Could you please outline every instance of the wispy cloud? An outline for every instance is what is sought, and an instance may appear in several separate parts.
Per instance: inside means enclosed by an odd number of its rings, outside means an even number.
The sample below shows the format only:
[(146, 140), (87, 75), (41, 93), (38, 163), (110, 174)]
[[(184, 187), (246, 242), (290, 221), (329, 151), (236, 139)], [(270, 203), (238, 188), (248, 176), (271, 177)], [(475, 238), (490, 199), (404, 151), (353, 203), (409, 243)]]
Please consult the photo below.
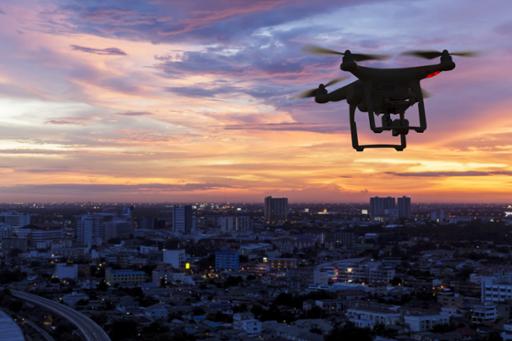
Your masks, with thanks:
[(116, 113), (117, 115), (124, 116), (134, 116), (132, 117), (141, 116), (149, 116), (153, 115), (153, 113), (144, 111), (128, 111), (126, 112), (122, 112)]
[(113, 47), (106, 48), (100, 49), (102, 48), (94, 48), (76, 45), (71, 45), (72, 49), (75, 50), (83, 52), (95, 54), (100, 55), (121, 56), (126, 56), (127, 54), (123, 51), (121, 49)]
[(451, 171), (439, 172), (435, 171), (431, 172), (386, 172), (386, 174), (395, 176), (406, 177), (471, 177), (494, 176), (512, 176), (512, 171), (502, 170), (497, 171)]
[(348, 130), (340, 125), (339, 126), (327, 124), (304, 123), (296, 122), (291, 123), (269, 123), (247, 124), (228, 125), (224, 128), (227, 130), (267, 131), (291, 131), (302, 132), (325, 133), (330, 134), (334, 133), (338, 133), (343, 132)]

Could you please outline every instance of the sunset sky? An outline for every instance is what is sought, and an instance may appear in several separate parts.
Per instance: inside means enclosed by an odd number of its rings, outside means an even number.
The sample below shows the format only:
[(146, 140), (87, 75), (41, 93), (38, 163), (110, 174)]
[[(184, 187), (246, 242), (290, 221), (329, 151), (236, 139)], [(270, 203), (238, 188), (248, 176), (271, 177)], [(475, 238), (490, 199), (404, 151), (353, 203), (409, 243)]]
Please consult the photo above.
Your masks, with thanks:
[[(512, 4), (511, 0), (353, 1), (265, 1), (75, 0), (1, 0), (0, 13), (0, 201), (262, 201), (263, 195), (288, 196), (292, 202), (366, 202), (371, 195), (411, 195), (414, 202), (512, 202)], [(469, 49), (481, 52), (478, 58), (455, 58), (457, 68), (421, 83), (433, 95), (426, 100), (429, 129), (423, 134), (410, 133), (405, 152), (383, 149), (356, 152), (351, 146), (346, 102), (316, 104), (312, 99), (297, 99), (295, 94), (341, 75), (338, 58), (306, 55), (301, 47), (310, 43), (341, 50), (392, 54), (392, 59), (364, 65), (391, 67), (429, 64), (424, 60), (398, 55), (409, 49)], [(396, 141), (388, 134), (375, 135), (367, 132), (367, 116), (359, 114), (361, 142)], [(407, 113), (411, 121), (418, 121), (415, 107)]]

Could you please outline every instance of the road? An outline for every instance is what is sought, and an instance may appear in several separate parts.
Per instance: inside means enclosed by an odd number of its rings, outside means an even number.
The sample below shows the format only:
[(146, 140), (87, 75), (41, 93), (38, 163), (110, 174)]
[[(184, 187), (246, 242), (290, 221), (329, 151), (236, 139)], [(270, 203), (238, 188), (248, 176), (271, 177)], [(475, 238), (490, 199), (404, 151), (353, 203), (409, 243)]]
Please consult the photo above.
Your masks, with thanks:
[(46, 298), (37, 295), (31, 294), (21, 291), (11, 290), (12, 295), (22, 300), (27, 301), (45, 308), (67, 320), (78, 328), (86, 341), (110, 341), (109, 337), (103, 329), (87, 316), (67, 306)]

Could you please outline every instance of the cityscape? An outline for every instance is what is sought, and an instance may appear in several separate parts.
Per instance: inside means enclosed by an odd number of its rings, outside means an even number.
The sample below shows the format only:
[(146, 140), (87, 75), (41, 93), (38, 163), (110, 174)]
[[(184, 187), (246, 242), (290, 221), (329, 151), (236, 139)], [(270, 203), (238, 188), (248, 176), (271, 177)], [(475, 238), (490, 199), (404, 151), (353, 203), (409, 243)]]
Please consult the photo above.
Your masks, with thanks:
[(71, 340), (130, 340), (447, 340), (512, 340), (511, 308), (512, 290), (512, 264), (509, 256), (512, 246), (512, 207), (504, 205), (436, 204), (417, 204), (409, 197), (370, 197), (367, 204), (302, 204), (289, 202), (287, 198), (267, 196), (258, 204), (203, 203), (183, 204), (4, 204), (0, 213), (1, 261), (0, 279), (2, 288), (0, 299), (4, 324), (11, 326), (12, 340)]
[(469, 0), (202, 0), (0, 0), (0, 341), (512, 341), (512, 0)]

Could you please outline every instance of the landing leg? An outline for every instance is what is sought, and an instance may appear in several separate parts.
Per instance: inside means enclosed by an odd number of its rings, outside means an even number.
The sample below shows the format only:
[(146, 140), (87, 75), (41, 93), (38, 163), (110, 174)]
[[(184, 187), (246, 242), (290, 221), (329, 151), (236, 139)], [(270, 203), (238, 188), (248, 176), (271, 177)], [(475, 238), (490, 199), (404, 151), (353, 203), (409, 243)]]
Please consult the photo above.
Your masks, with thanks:
[(415, 131), (419, 133), (423, 133), (426, 130), (427, 126), (425, 110), (424, 102), (422, 97), (418, 103), (419, 117), (420, 126), (414, 129)]
[(414, 130), (419, 133), (423, 133), (427, 128), (427, 124), (426, 117), (424, 102), (423, 93), (419, 84), (420, 83), (418, 83), (413, 86), (415, 90), (419, 97), (418, 103), (419, 121), (419, 127), (410, 127), (410, 129)]
[[(397, 151), (403, 151), (406, 147), (406, 136), (407, 132), (403, 130), (402, 130), (400, 134), (400, 142), (401, 142), (400, 146), (396, 146), (395, 149)], [(400, 120), (402, 123), (403, 125), (405, 114), (404, 112), (400, 113)]]
[(351, 130), (351, 135), (353, 148), (357, 151), (363, 151), (365, 147), (361, 147), (358, 142), (357, 127), (355, 119), (355, 114), (356, 106), (354, 105), (350, 105), (349, 112), (350, 110), (350, 116), (349, 118)]

